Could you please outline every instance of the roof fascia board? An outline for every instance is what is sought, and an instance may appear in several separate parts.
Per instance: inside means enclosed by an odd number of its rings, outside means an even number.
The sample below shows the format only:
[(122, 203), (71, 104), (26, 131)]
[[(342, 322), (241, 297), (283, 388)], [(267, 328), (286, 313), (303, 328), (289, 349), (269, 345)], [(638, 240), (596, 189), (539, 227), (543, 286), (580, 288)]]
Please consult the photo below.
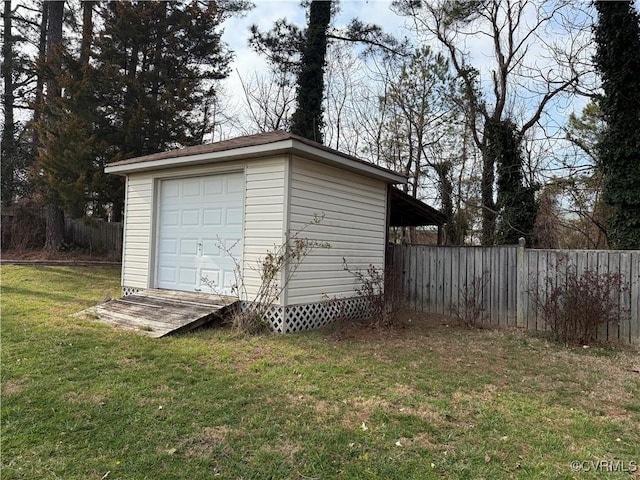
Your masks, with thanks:
[(124, 175), (131, 173), (201, 164), (252, 158), (267, 154), (276, 154), (288, 152), (297, 153), (303, 156), (369, 176), (383, 179), (387, 182), (397, 184), (407, 183), (407, 178), (371, 164), (350, 159), (334, 153), (323, 150), (294, 139), (286, 139), (275, 142), (264, 144), (192, 155), (178, 156), (144, 162), (105, 166), (105, 173)]
[(288, 151), (292, 148), (293, 139), (288, 139), (272, 143), (238, 148), (215, 152), (211, 152), (193, 155), (178, 156), (144, 162), (116, 165), (106, 165), (104, 171), (107, 173), (125, 175), (131, 173), (184, 166), (197, 165), (205, 163), (235, 160), (246, 158), (251, 158), (265, 154), (276, 154)]
[(369, 176), (380, 178), (384, 178), (387, 182), (397, 184), (399, 183), (404, 184), (408, 182), (407, 178), (371, 164), (350, 159), (337, 154), (320, 149), (294, 139), (294, 152), (323, 162), (337, 166)]

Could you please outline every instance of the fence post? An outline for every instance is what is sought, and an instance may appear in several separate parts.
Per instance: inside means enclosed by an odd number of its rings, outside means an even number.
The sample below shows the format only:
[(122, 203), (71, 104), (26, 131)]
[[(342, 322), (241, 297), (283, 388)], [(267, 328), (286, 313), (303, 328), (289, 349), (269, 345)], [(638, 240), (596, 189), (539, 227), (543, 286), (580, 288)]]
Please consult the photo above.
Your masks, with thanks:
[(521, 236), (518, 241), (518, 246), (516, 260), (516, 327), (525, 327), (525, 316), (526, 314), (524, 306), (526, 293), (524, 289), (526, 284), (524, 276), (525, 272), (525, 246), (526, 240)]

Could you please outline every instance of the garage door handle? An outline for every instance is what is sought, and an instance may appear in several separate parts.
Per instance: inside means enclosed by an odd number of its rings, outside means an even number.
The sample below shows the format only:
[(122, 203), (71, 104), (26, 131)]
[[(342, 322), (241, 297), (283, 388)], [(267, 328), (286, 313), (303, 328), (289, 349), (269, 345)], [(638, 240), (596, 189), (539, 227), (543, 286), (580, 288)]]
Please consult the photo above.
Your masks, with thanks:
[(200, 242), (198, 242), (197, 245), (197, 253), (201, 253), (202, 251), (203, 244)]

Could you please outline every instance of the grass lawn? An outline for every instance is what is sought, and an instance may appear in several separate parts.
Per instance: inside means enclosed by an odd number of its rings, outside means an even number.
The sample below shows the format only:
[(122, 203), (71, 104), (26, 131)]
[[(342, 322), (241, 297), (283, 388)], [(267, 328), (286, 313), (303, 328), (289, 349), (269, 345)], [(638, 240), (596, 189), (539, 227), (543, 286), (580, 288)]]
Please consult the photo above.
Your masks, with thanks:
[[(343, 327), (295, 335), (244, 338), (226, 330), (210, 329), (158, 340), (67, 316), (119, 292), (119, 272), (112, 269), (2, 266), (2, 431), (2, 479), (361, 479), (640, 478), (639, 472), (629, 473), (640, 460), (640, 355), (633, 349), (565, 348), (519, 331), (462, 329), (413, 313), (406, 313), (397, 327), (384, 331)], [(583, 471), (573, 471), (571, 461), (579, 461)], [(605, 472), (607, 465), (624, 472)]]

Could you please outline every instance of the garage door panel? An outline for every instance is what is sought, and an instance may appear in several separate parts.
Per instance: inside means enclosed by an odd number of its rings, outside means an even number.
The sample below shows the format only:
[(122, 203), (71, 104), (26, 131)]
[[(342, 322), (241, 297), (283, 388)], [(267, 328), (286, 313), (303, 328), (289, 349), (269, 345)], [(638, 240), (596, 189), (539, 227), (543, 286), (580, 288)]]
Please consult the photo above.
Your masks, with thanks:
[(193, 289), (194, 284), (195, 285), (198, 278), (198, 269), (195, 267), (185, 267), (183, 266), (178, 268), (178, 280), (179, 284), (185, 286), (186, 288)]
[(158, 270), (158, 278), (159, 284), (173, 284), (177, 283), (177, 267), (173, 266), (161, 266)]
[(236, 284), (236, 278), (234, 270), (228, 270), (228, 269), (223, 272), (222, 271), (223, 283), (223, 290), (226, 292), (230, 292), (232, 291), (232, 287)]
[(226, 194), (242, 194), (244, 191), (244, 176), (234, 176), (232, 177), (227, 177), (226, 182)]
[(202, 257), (209, 257), (213, 259), (219, 260), (223, 258), (224, 254), (223, 250), (220, 249), (220, 245), (218, 241), (209, 239), (210, 240), (203, 240), (202, 245)]
[(179, 183), (175, 182), (166, 182), (163, 186), (163, 192), (162, 192), (164, 199), (168, 201), (172, 199), (178, 199), (180, 195), (180, 187)]
[(239, 239), (228, 239), (224, 241), (225, 251), (226, 255), (231, 254), (238, 261), (240, 257), (242, 252), (242, 245)]
[(180, 238), (180, 248), (179, 252), (181, 256), (190, 257), (188, 256), (196, 257), (198, 254), (198, 238)]
[(244, 190), (244, 175), (240, 173), (193, 178), (172, 179), (161, 181), (159, 200), (160, 206), (157, 257), (157, 287), (189, 291), (200, 290), (207, 291), (206, 284), (201, 278), (205, 275), (220, 287), (220, 292), (230, 294), (230, 288), (235, 282), (234, 270), (235, 266), (234, 257), (239, 261), (242, 253), (242, 237)]
[(181, 227), (197, 226), (201, 225), (200, 224), (200, 210), (195, 208), (187, 209), (182, 210), (181, 221)]
[(164, 239), (160, 240), (159, 245), (159, 253), (166, 254), (174, 254), (174, 255), (178, 253), (178, 241), (174, 238)]
[(191, 179), (184, 179), (181, 181), (182, 191), (182, 197), (186, 199), (187, 198), (195, 198), (201, 196), (201, 185), (202, 181), (201, 178), (195, 178)]
[(223, 221), (223, 213), (222, 209), (216, 208), (214, 209), (208, 208), (203, 210), (203, 226), (213, 226), (217, 227), (223, 224), (222, 219)]
[(162, 227), (173, 226), (177, 227), (179, 224), (179, 214), (178, 210), (172, 210), (167, 210), (162, 212), (160, 216), (160, 222)]
[(221, 178), (209, 177), (203, 180), (204, 190), (204, 194), (206, 197), (217, 196), (224, 194), (224, 180)]
[(242, 224), (242, 208), (225, 208), (225, 225), (231, 225), (236, 226)]
[(222, 291), (221, 284), (220, 269), (205, 269), (207, 268), (201, 270), (200, 281), (201, 279), (200, 287), (201, 291), (209, 293), (217, 293)]

